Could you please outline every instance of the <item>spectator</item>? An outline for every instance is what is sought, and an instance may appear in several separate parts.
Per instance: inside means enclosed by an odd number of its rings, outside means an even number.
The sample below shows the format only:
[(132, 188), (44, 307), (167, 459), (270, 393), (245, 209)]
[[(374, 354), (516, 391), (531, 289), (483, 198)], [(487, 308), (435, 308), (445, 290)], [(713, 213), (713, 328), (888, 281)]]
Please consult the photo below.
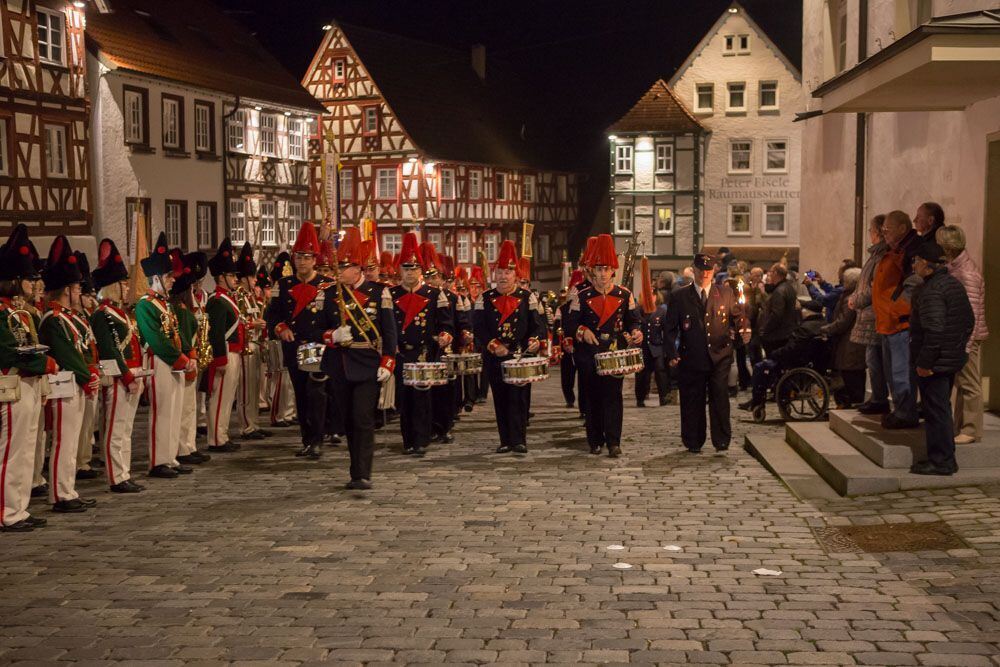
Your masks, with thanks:
[(668, 302), (670, 293), (673, 289), (676, 281), (676, 275), (670, 271), (661, 271), (657, 280), (657, 291), (660, 295), (662, 303), (666, 304)]
[[(748, 363), (748, 356), (749, 342), (745, 344), (739, 338), (734, 344), (736, 364), (731, 372), (730, 385), (730, 391), (734, 396), (736, 391), (749, 389), (751, 380), (751, 367)], [(746, 281), (746, 262), (737, 261), (730, 264), (726, 283), (738, 297), (743, 299), (745, 311), (749, 320), (749, 315), (747, 305), (749, 301), (748, 296), (750, 288)]]
[(919, 206), (913, 220), (914, 226), (921, 239), (934, 242), (936, 238), (936, 232), (945, 224), (945, 215), (941, 206), (934, 202), (925, 202)]
[(910, 362), (909, 322), (911, 310), (910, 300), (914, 286), (920, 283), (920, 278), (913, 275), (911, 262), (920, 240), (908, 215), (904, 212), (898, 210), (888, 213), (884, 225), (884, 235), (889, 248), (875, 269), (872, 287), (872, 301), (876, 319), (876, 332), (881, 335), (885, 373), (892, 394), (893, 410), (882, 417), (883, 428), (893, 429), (914, 428), (918, 423), (916, 399), (916, 380)]
[(681, 275), (676, 281), (671, 291), (674, 292), (693, 283), (694, 281), (694, 270), (692, 266), (687, 266), (682, 270)]
[(747, 302), (746, 306), (748, 319), (750, 319), (752, 330), (751, 340), (748, 346), (748, 354), (751, 368), (756, 363), (763, 359), (763, 349), (760, 339), (759, 324), (761, 320), (760, 314), (766, 297), (763, 268), (754, 266), (749, 272), (749, 285), (746, 291)]
[(838, 270), (838, 281), (835, 286), (824, 280), (818, 272), (812, 272), (814, 277), (810, 277), (808, 271), (803, 278), (803, 283), (812, 299), (818, 301), (823, 305), (827, 321), (832, 323), (835, 308), (844, 290), (843, 280), (844, 272), (848, 269), (858, 267), (852, 259), (844, 259)]
[(968, 444), (979, 441), (982, 437), (983, 423), (983, 398), (981, 382), (981, 344), (989, 336), (985, 319), (985, 290), (983, 277), (975, 262), (966, 250), (965, 234), (959, 226), (949, 225), (939, 229), (936, 234), (937, 241), (946, 255), (948, 272), (962, 283), (973, 309), (975, 324), (967, 349), (968, 361), (954, 379), (957, 391), (954, 418), (957, 435), (955, 439), (956, 444)]
[(925, 431), (927, 458), (911, 466), (911, 472), (924, 475), (953, 475), (958, 469), (955, 454), (954, 425), (950, 400), (955, 376), (967, 363), (966, 349), (975, 325), (975, 318), (971, 304), (962, 283), (948, 272), (944, 252), (938, 244), (928, 241), (921, 244), (916, 251), (913, 262), (914, 273), (923, 279), (923, 284), (914, 290), (910, 322), (911, 340), (911, 354), (922, 398), (926, 422)]
[(872, 285), (875, 269), (890, 248), (884, 238), (885, 214), (878, 214), (869, 223), (869, 240), (868, 257), (862, 269), (857, 289), (850, 298), (849, 306), (857, 312), (856, 321), (850, 335), (851, 341), (865, 346), (866, 352), (865, 356), (871, 390), (871, 397), (857, 408), (861, 414), (887, 414), (889, 410), (889, 393), (882, 352), (882, 343), (876, 331), (875, 313), (872, 304)]
[(764, 349), (768, 354), (781, 347), (787, 342), (798, 323), (797, 299), (795, 287), (788, 279), (788, 271), (781, 263), (774, 263), (768, 273), (768, 282), (766, 289), (769, 295), (763, 307), (761, 315), (762, 319), (760, 339)]
[(843, 292), (834, 309), (832, 322), (822, 327), (821, 332), (832, 339), (833, 349), (832, 368), (839, 373), (843, 386), (833, 392), (838, 408), (844, 409), (863, 402), (865, 397), (865, 347), (851, 341), (850, 335), (856, 321), (857, 312), (849, 307), (849, 299), (856, 291), (861, 273), (861, 268), (851, 267), (843, 271), (841, 278)]
[(635, 376), (635, 391), (637, 406), (643, 408), (651, 386), (651, 380), (655, 379), (660, 406), (673, 403), (673, 387), (663, 348), (665, 333), (663, 328), (669, 305), (662, 300), (663, 292), (657, 291), (655, 295), (656, 309), (651, 313), (642, 313), (643, 340), (641, 345), (643, 352), (644, 368)]

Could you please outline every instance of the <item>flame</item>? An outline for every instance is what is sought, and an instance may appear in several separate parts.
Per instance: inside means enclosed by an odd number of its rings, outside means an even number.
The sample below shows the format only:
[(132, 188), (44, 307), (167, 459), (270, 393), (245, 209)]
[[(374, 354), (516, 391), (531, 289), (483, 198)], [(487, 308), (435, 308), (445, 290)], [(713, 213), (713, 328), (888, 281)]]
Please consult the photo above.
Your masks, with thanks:
[(741, 306), (746, 304), (746, 298), (744, 286), (745, 286), (744, 279), (740, 278), (737, 284), (738, 298), (738, 302)]

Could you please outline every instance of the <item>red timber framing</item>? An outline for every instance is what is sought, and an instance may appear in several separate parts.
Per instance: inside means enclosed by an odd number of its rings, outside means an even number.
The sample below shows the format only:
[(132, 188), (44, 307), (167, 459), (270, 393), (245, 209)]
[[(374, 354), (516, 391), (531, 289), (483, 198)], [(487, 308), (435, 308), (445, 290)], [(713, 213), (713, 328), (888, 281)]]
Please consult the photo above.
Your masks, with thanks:
[[(326, 34), (301, 83), (326, 109), (309, 142), (312, 160), (309, 201), (311, 218), (323, 219), (323, 186), (321, 162), (325, 155), (329, 164), (338, 158), (342, 172), (349, 173), (349, 186), (343, 179), (340, 200), (341, 222), (350, 224), (368, 216), (375, 219), (382, 235), (417, 230), (440, 240), (446, 253), (458, 257), (460, 244), (470, 243), (467, 261), (474, 261), (487, 235), (500, 233), (500, 238), (520, 239), (521, 225), (526, 221), (535, 225), (535, 241), (541, 236), (550, 243), (547, 267), (556, 268), (564, 252), (571, 229), (578, 223), (577, 174), (441, 158), (422, 149), (406, 129), (406, 118), (400, 118), (378, 86), (378, 72), (369, 73), (342, 27), (335, 25)], [(497, 193), (497, 174), (504, 174), (504, 193)], [(525, 193), (526, 180), (531, 191)]]
[[(92, 220), (91, 215), (88, 151), (89, 104), (85, 89), (84, 13), (67, 2), (37, 2), (33, 0), (5, 0), (0, 3), (0, 130), (4, 135), (0, 148), (4, 151), (0, 176), (0, 235), (7, 235), (13, 225), (24, 221), (36, 235), (90, 235)], [(58, 39), (44, 54), (40, 48), (38, 26), (39, 6), (46, 12), (44, 21), (54, 20), (58, 29), (49, 32)]]

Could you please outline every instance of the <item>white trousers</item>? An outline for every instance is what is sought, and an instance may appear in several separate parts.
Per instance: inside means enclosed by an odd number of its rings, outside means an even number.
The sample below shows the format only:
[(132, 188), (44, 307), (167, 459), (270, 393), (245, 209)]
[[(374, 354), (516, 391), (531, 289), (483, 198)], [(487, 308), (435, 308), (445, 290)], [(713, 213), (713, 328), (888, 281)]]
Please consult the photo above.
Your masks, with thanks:
[(240, 380), (237, 392), (237, 414), (241, 432), (244, 435), (257, 430), (258, 426), (260, 383), (261, 356), (258, 351), (248, 355), (238, 355), (240, 362)]
[(47, 408), (51, 412), (52, 422), (52, 448), (49, 459), (49, 499), (52, 503), (75, 499), (79, 497), (75, 489), (75, 482), (77, 467), (77, 453), (84, 414), (84, 392), (78, 385), (74, 383), (74, 395), (68, 398), (50, 399)]
[(208, 415), (208, 446), (220, 446), (229, 442), (229, 426), (232, 414), (234, 397), (240, 382), (241, 355), (233, 352), (228, 352), (225, 373), (214, 372), (207, 405)]
[(94, 431), (95, 430), (98, 396), (96, 394), (92, 397), (83, 397), (83, 415), (77, 452), (77, 470), (91, 470), (90, 462), (93, 457)]
[(130, 394), (122, 383), (116, 379), (112, 386), (102, 387), (103, 403), (103, 421), (101, 431), (101, 444), (107, 471), (109, 485), (115, 485), (130, 479), (130, 472), (132, 456), (132, 437), (135, 416), (142, 392), (142, 380), (136, 380), (139, 386), (138, 392)]
[(178, 455), (190, 455), (196, 451), (198, 391), (197, 393), (198, 380), (185, 381), (182, 394), (182, 417), (179, 438)]
[(273, 382), (271, 399), (270, 418), (272, 425), (280, 421), (289, 421), (295, 419), (295, 409), (294, 394), (287, 368), (278, 373), (272, 373)]
[(39, 411), (37, 421), (34, 464), (34, 473), (32, 483), (32, 487), (37, 487), (47, 483), (43, 473), (44, 464), (48, 439), (48, 435), (46, 427), (46, 409), (49, 399), (45, 399), (44, 403)]
[(183, 406), (183, 392), (184, 378), (182, 373), (174, 373), (169, 365), (155, 356), (152, 363), (153, 373), (149, 380), (150, 384), (149, 393), (149, 452), (150, 468), (161, 465), (176, 466)]
[(36, 442), (36, 434), (39, 421), (38, 414), (41, 404), (38, 394), (39, 378), (22, 378), (20, 384), (21, 400), (11, 403), (0, 403), (0, 525), (8, 526), (28, 518), (29, 514), (27, 510), (30, 499), (33, 471), (33, 460)]

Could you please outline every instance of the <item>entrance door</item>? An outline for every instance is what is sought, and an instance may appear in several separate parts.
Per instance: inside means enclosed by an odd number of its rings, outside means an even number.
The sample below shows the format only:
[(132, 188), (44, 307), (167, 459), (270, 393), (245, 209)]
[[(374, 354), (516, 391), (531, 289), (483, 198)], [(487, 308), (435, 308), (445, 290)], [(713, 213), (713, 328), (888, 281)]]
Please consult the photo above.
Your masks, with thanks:
[(984, 345), (982, 360), (982, 371), (984, 387), (987, 393), (987, 408), (991, 410), (1000, 410), (1000, 301), (994, 293), (990, 298), (989, 292), (991, 285), (995, 291), (1000, 284), (1000, 254), (992, 251), (1000, 247), (1000, 137), (994, 136), (989, 144), (988, 155), (983, 249), (983, 267), (984, 281), (987, 287), (986, 318), (990, 334)]

